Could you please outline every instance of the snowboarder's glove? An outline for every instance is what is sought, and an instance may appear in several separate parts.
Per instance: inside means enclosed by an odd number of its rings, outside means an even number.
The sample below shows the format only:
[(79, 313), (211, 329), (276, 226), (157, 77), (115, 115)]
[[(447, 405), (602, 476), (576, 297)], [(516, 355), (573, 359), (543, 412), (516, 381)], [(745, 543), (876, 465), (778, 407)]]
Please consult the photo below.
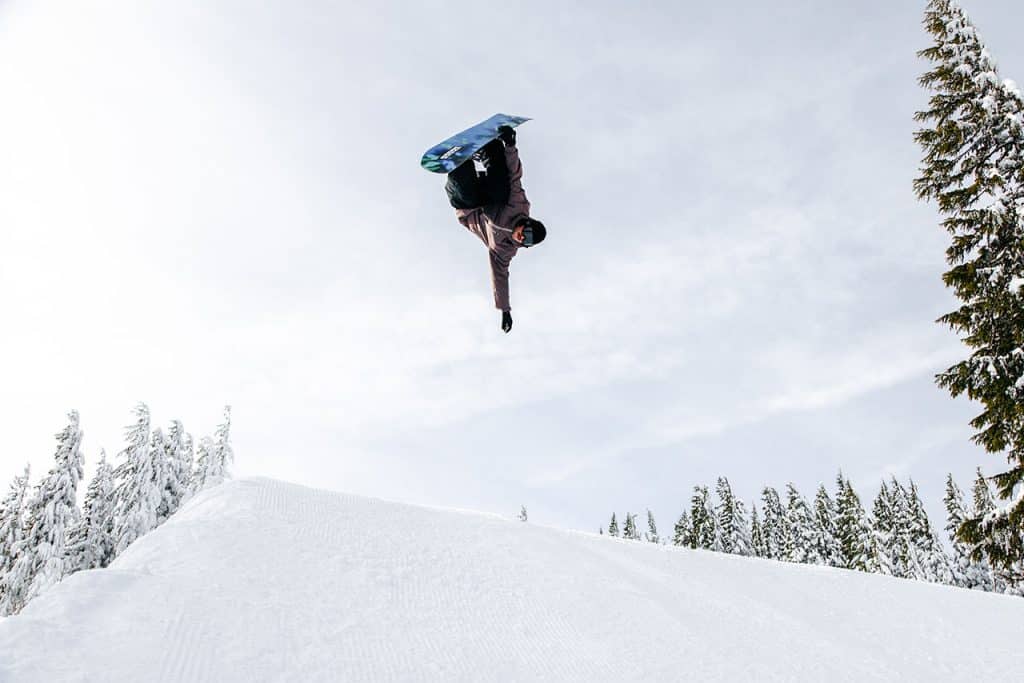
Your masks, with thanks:
[(504, 311), (502, 315), (502, 322), (501, 327), (504, 332), (507, 333), (511, 330), (513, 322), (511, 315), (509, 311)]
[(505, 145), (507, 147), (514, 147), (516, 143), (516, 133), (514, 129), (507, 125), (503, 125), (498, 128), (498, 136)]

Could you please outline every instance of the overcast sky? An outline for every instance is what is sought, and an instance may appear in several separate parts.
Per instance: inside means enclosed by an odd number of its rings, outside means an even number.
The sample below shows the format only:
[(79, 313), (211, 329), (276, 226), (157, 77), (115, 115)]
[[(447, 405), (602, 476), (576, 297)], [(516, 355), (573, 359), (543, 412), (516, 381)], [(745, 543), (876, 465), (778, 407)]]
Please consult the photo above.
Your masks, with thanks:
[[(89, 473), (102, 446), (113, 456), (136, 401), (149, 402), (157, 424), (179, 418), (196, 435), (212, 432), (224, 403), (233, 405), (237, 471), (385, 498), (514, 514), (523, 503), (537, 522), (594, 530), (613, 511), (653, 509), (665, 532), (688, 502), (692, 486), (725, 474), (748, 501), (766, 484), (794, 482), (808, 497), (842, 467), (867, 499), (885, 475), (914, 476), (938, 516), (946, 471), (967, 485), (978, 463), (995, 472), (1005, 463), (970, 444), (967, 422), (979, 409), (934, 387), (933, 376), (965, 353), (953, 334), (932, 322), (954, 303), (940, 279), (947, 240), (935, 208), (914, 200), (911, 185), (919, 163), (912, 114), (925, 103), (915, 51), (930, 44), (920, 24), (924, 2), (450, 2), (63, 2), (0, 0), (0, 487), (31, 461), (37, 476), (47, 470), (67, 410), (81, 411)], [(504, 336), (491, 297), (486, 249), (455, 222), (439, 177), (418, 168), (425, 148), (496, 111), (533, 117), (519, 132), (525, 189), (550, 237), (512, 262), (513, 332)], [(1005, 77), (1024, 81), (1023, 11), (1018, 0), (964, 0)]]

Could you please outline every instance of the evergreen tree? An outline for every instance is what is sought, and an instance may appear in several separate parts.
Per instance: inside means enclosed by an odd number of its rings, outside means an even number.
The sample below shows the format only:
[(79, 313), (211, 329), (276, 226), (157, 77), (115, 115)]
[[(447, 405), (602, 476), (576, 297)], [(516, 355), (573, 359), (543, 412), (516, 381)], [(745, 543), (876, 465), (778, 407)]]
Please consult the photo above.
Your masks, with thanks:
[(613, 511), (611, 518), (610, 524), (608, 530), (609, 535), (613, 537), (619, 537), (620, 533), (615, 513)]
[(204, 436), (200, 441), (191, 490), (192, 493), (196, 493), (208, 487), (217, 485), (230, 476), (229, 466), (234, 458), (233, 450), (230, 441), (231, 409), (228, 405), (224, 410), (224, 420), (216, 429), (213, 439)]
[(521, 506), (521, 510), (518, 519), (523, 522), (528, 522), (528, 515), (527, 510), (525, 506)]
[(115, 554), (119, 554), (138, 538), (153, 529), (157, 523), (157, 511), (163, 498), (164, 485), (157, 481), (149, 435), (150, 417), (148, 407), (140, 402), (135, 410), (136, 422), (126, 428), (127, 446), (118, 454), (122, 462), (114, 469), (116, 510), (115, 525)]
[(930, 522), (915, 483), (911, 480), (907, 498), (910, 522), (909, 529), (909, 543), (914, 550), (917, 579), (950, 585), (957, 585), (950, 560)]
[(969, 514), (965, 506), (962, 492), (956, 484), (950, 472), (947, 478), (944, 501), (947, 512), (947, 520), (946, 529), (953, 551), (953, 573), (957, 585), (968, 588), (983, 590), (991, 590), (991, 574), (987, 568), (971, 560), (969, 547), (957, 536), (957, 531)]
[[(194, 469), (192, 475), (189, 495), (193, 495), (207, 488), (208, 474), (214, 466), (213, 461), (214, 442), (210, 437), (205, 436), (200, 439), (197, 449), (197, 452)], [(209, 478), (210, 486), (214, 485), (212, 478)]]
[(879, 567), (870, 524), (859, 499), (850, 482), (840, 473), (837, 477), (836, 505), (837, 509), (837, 537), (839, 542), (843, 567), (870, 572), (878, 571)]
[(791, 562), (810, 564), (824, 564), (817, 550), (819, 533), (815, 517), (806, 500), (790, 482), (787, 486), (787, 506), (785, 516), (785, 522), (789, 532), (785, 535), (784, 558)]
[(716, 519), (709, 498), (709, 492), (707, 486), (695, 486), (693, 495), (691, 499), (691, 548), (714, 549), (718, 537)]
[(721, 551), (741, 555), (749, 555), (753, 554), (744, 502), (734, 496), (728, 481), (725, 477), (719, 477), (717, 482), (716, 491), (719, 501), (716, 512)]
[(961, 526), (959, 535), (988, 556), (992, 564), (1012, 578), (1021, 575), (1024, 558), (1024, 496), (1013, 496), (1024, 480), (1024, 354), (1020, 353), (1024, 318), (1024, 100), (1012, 82), (1000, 80), (994, 62), (961, 7), (949, 0), (930, 0), (924, 23), (935, 42), (918, 54), (931, 62), (931, 68), (919, 81), (932, 92), (928, 108), (915, 116), (925, 126), (914, 134), (925, 152), (920, 176), (914, 182), (918, 197), (936, 201), (952, 241), (946, 253), (950, 269), (942, 277), (961, 302), (961, 306), (938, 320), (956, 331), (971, 350), (970, 356), (937, 376), (937, 383), (955, 396), (965, 394), (983, 405), (983, 411), (970, 422), (977, 431), (972, 439), (991, 453), (1005, 453), (1011, 469), (994, 477), (1001, 499), (1010, 500), (1006, 508), (989, 515), (967, 519)]
[(752, 552), (755, 557), (766, 557), (767, 549), (765, 543), (765, 538), (762, 526), (759, 517), (756, 505), (752, 503), (751, 522), (750, 535)]
[[(995, 513), (997, 509), (992, 491), (987, 479), (978, 467), (972, 493), (973, 513), (964, 524), (968, 524), (973, 519), (982, 519)], [(1008, 581), (1006, 576), (999, 571), (999, 567), (992, 565), (984, 548), (985, 541), (981, 540), (972, 544), (971, 558), (988, 569), (992, 580), (992, 591), (1000, 593), (1007, 591), (1012, 580)], [(970, 542), (969, 536), (961, 535), (965, 542)]]
[(903, 536), (897, 520), (897, 508), (894, 494), (883, 480), (879, 493), (874, 500), (871, 523), (873, 543), (877, 551), (878, 570), (882, 573), (899, 577), (907, 576), (907, 556), (906, 547), (902, 542)]
[(174, 502), (169, 494), (169, 490), (173, 485), (171, 481), (173, 477), (172, 448), (161, 428), (153, 430), (149, 444), (149, 460), (152, 470), (152, 486), (158, 493), (159, 497), (156, 502), (155, 511), (155, 517), (156, 521), (154, 527), (162, 524), (169, 518)]
[(685, 509), (681, 514), (674, 527), (674, 533), (672, 541), (673, 545), (683, 547), (693, 547), (692, 540), (692, 527), (689, 515)]
[(763, 557), (779, 560), (784, 558), (786, 554), (788, 528), (784, 512), (778, 492), (773, 487), (765, 487), (762, 492), (762, 500), (764, 512), (764, 519), (762, 527), (764, 550)]
[(635, 515), (631, 513), (627, 513), (626, 521), (623, 532), (623, 538), (631, 540), (640, 540), (640, 535), (635, 522)]
[(659, 543), (660, 541), (655, 522), (652, 512), (648, 508), (647, 512), (648, 526), (648, 530), (646, 534), (646, 540), (653, 543)]
[(0, 503), (0, 617), (11, 613), (4, 596), (10, 592), (8, 581), (14, 581), (10, 573), (18, 557), (16, 551), (22, 547), (24, 527), (24, 514), (30, 477), (30, 468), (27, 464), (23, 475), (15, 478), (11, 484), (8, 493)]
[(80, 449), (82, 436), (77, 412), (73, 411), (68, 414), (68, 425), (56, 437), (58, 444), (56, 449), (54, 466), (38, 485), (26, 504), (24, 535), (15, 549), (16, 559), (6, 581), (4, 601), (0, 611), (7, 614), (16, 613), (30, 600), (58, 582), (72, 570), (67, 544), (69, 532), (79, 522), (80, 514), (77, 505), (77, 486), (82, 477), (83, 459)]
[(820, 485), (816, 495), (814, 505), (815, 511), (816, 527), (818, 534), (816, 541), (816, 552), (824, 564), (831, 566), (843, 566), (836, 528), (836, 508), (824, 485)]
[(230, 406), (226, 406), (224, 410), (224, 421), (216, 428), (213, 445), (210, 455), (210, 463), (205, 476), (205, 486), (211, 486), (219, 484), (231, 476), (229, 467), (234, 458), (233, 449), (230, 442), (231, 410)]
[(81, 522), (74, 529), (69, 540), (69, 552), (72, 559), (72, 571), (86, 570), (106, 567), (114, 557), (115, 544), (114, 529), (115, 504), (113, 470), (107, 461), (105, 452), (101, 452), (101, 458), (96, 472), (87, 490)]
[(165, 438), (161, 432), (160, 439), (154, 432), (154, 443), (159, 443), (164, 447), (162, 460), (166, 465), (162, 477), (164, 481), (161, 500), (157, 510), (158, 525), (175, 513), (186, 497), (190, 485), (192, 464), (191, 437), (184, 430), (181, 421), (173, 421)]

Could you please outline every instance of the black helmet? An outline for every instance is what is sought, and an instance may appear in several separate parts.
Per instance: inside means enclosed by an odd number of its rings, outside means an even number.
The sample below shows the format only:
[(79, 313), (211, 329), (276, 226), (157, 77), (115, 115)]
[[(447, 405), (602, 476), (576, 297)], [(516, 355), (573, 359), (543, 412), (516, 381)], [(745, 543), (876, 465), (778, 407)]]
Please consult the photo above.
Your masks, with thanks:
[(530, 247), (540, 243), (546, 238), (546, 229), (543, 223), (537, 220), (530, 218), (526, 218), (520, 223), (523, 227), (523, 235), (524, 239), (522, 243), (523, 247)]

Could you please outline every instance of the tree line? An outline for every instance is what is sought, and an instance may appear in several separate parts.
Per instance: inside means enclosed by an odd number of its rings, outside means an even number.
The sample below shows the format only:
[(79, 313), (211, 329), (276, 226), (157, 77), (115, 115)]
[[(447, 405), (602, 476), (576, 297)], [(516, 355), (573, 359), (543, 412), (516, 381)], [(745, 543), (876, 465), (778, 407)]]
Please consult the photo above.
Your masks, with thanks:
[(30, 487), (30, 467), (13, 480), (5, 497), (0, 500), (0, 617), (18, 613), (29, 601), (69, 575), (79, 571), (105, 567), (138, 538), (165, 522), (194, 494), (225, 479), (234, 454), (230, 442), (230, 407), (224, 408), (224, 418), (212, 437), (202, 437), (197, 444), (179, 421), (173, 421), (165, 431), (159, 427), (152, 429), (149, 407), (140, 403), (134, 410), (134, 422), (125, 429), (125, 445), (118, 455), (118, 465), (111, 465), (102, 450), (97, 470), (85, 493), (83, 506), (78, 506), (78, 489), (83, 477), (82, 431), (77, 411), (69, 413), (66, 426), (58, 435), (53, 467), (34, 487)]
[(956, 533), (966, 519), (992, 514), (996, 507), (991, 486), (979, 469), (969, 503), (951, 475), (947, 479), (945, 503), (951, 552), (947, 550), (931, 524), (914, 481), (904, 485), (894, 477), (883, 483), (868, 512), (848, 478), (838, 474), (834, 496), (821, 484), (811, 502), (790, 482), (782, 495), (770, 485), (762, 488), (760, 512), (756, 503), (751, 503), (749, 514), (744, 501), (734, 495), (727, 477), (718, 478), (713, 502), (709, 486), (695, 485), (688, 509), (683, 510), (674, 526), (671, 539), (660, 537), (652, 511), (647, 511), (647, 532), (641, 533), (634, 513), (626, 513), (621, 529), (615, 512), (606, 530), (609, 536), (797, 563), (822, 565), (933, 582), (980, 590), (1024, 595), (1024, 586), (1020, 585), (1015, 574), (992, 564)]

